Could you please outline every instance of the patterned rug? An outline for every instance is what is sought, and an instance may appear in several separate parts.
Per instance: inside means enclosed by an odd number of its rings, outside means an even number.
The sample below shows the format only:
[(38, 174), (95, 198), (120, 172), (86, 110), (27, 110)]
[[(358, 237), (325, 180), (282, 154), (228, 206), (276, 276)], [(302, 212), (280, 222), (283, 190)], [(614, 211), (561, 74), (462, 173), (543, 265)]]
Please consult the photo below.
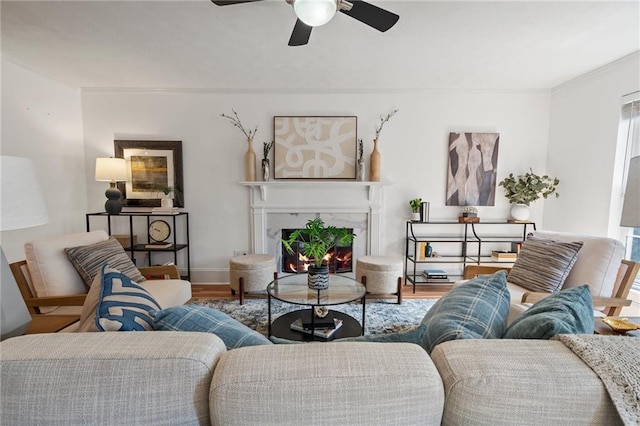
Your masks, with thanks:
[[(381, 300), (368, 301), (366, 307), (366, 327), (365, 334), (381, 334), (405, 331), (416, 327), (420, 322), (428, 310), (437, 301), (434, 299), (412, 299), (404, 301), (401, 305)], [(242, 323), (266, 336), (267, 332), (267, 299), (246, 299), (244, 305), (240, 305), (238, 300), (217, 300), (211, 299), (191, 303), (194, 304), (211, 307), (223, 312)], [(362, 318), (362, 306), (358, 303), (351, 303), (347, 304), (332, 306), (331, 309), (345, 313), (359, 320)], [(285, 303), (272, 299), (272, 321), (281, 315), (302, 307)]]

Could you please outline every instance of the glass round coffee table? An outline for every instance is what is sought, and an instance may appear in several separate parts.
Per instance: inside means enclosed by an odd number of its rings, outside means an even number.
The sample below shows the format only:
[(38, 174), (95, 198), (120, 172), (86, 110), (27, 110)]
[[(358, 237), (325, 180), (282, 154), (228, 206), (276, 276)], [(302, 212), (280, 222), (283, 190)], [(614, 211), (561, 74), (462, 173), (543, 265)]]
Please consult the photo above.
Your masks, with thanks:
[[(294, 274), (275, 279), (267, 286), (268, 302), (268, 335), (293, 340), (308, 341), (312, 340), (319, 341), (333, 340), (338, 338), (364, 335), (365, 323), (366, 289), (362, 284), (354, 279), (338, 274), (329, 274), (329, 287), (324, 290), (314, 290), (309, 288), (307, 282), (307, 274)], [(361, 299), (362, 309), (362, 320), (361, 325), (356, 319), (349, 315), (335, 310), (328, 310), (327, 317), (321, 318), (314, 314), (314, 308), (344, 304)], [(272, 321), (272, 298), (291, 304), (307, 307), (305, 308), (284, 314)], [(340, 326), (336, 325), (341, 321)]]

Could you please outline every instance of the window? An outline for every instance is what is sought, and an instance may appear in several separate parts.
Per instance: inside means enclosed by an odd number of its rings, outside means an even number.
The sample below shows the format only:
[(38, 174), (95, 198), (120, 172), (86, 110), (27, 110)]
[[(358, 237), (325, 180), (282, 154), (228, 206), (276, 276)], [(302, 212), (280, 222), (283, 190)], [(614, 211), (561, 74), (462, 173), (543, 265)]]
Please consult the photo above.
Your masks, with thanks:
[[(625, 150), (624, 163), (621, 186), (624, 190), (627, 178), (630, 159), (640, 155), (640, 92), (635, 93), (627, 96), (623, 100), (619, 132), (620, 138)], [(625, 243), (626, 252), (625, 258), (636, 262), (640, 262), (640, 228), (621, 227), (621, 235)], [(640, 292), (640, 277), (637, 277), (632, 290)], [(620, 201), (621, 206), (624, 194), (621, 194)]]

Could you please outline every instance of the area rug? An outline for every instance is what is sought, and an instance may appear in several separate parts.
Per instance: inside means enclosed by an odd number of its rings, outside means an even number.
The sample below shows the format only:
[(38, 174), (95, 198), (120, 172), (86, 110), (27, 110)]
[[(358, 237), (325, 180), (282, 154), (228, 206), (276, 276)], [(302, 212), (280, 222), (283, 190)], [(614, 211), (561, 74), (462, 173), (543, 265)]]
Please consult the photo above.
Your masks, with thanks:
[[(437, 300), (433, 299), (412, 299), (403, 301), (401, 305), (380, 300), (369, 301), (366, 305), (366, 327), (365, 334), (384, 334), (405, 331), (415, 328), (421, 321), (425, 314)], [(246, 299), (244, 305), (240, 305), (238, 300), (217, 300), (211, 299), (190, 303), (193, 304), (211, 307), (223, 312), (242, 323), (266, 336), (268, 331), (267, 299)], [(362, 316), (362, 306), (358, 303), (330, 306), (331, 309), (345, 313), (361, 321)], [(281, 315), (302, 307), (293, 305), (272, 299), (272, 321)]]

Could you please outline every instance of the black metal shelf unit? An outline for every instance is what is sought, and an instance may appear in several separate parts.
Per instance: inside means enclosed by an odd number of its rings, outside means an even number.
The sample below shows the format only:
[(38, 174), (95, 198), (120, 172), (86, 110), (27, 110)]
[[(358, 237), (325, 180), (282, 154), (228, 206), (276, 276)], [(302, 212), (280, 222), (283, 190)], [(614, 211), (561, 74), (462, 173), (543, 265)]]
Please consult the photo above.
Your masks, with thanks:
[[(168, 253), (173, 253), (174, 263), (182, 270), (186, 270), (186, 274), (180, 278), (190, 281), (190, 260), (189, 237), (189, 216), (187, 212), (182, 211), (176, 214), (160, 214), (148, 212), (123, 212), (117, 215), (111, 215), (105, 212), (91, 213), (86, 214), (86, 228), (88, 233), (91, 229), (91, 217), (101, 217), (106, 218), (108, 235), (112, 235), (112, 220), (115, 218), (124, 217), (128, 218), (129, 240), (129, 246), (123, 249), (130, 253), (133, 260), (136, 252), (144, 252), (148, 253), (149, 265), (152, 265), (152, 254), (161, 252)], [(148, 230), (150, 225), (153, 220), (161, 218), (167, 220), (166, 218), (171, 218), (172, 239), (170, 248), (148, 248), (145, 244), (136, 244), (136, 235), (134, 231), (134, 218), (142, 218), (146, 219), (146, 225), (145, 230)], [(178, 253), (184, 251), (186, 259), (185, 265), (178, 265)], [(147, 244), (151, 242), (147, 232), (146, 237)], [(178, 242), (178, 234), (180, 233), (180, 242)], [(182, 227), (178, 221), (183, 221)]]
[[(406, 221), (405, 267), (404, 274), (406, 283), (412, 283), (414, 294), (416, 289), (416, 284), (435, 285), (450, 285), (454, 282), (462, 279), (462, 274), (467, 264), (479, 264), (514, 263), (507, 261), (496, 262), (486, 248), (488, 244), (517, 243), (523, 242), (530, 231), (529, 226), (536, 230), (535, 222), (490, 221), (473, 223), (463, 223), (451, 221), (436, 221), (428, 222)], [(423, 277), (421, 266), (451, 265), (454, 264), (459, 265), (461, 269), (460, 274), (447, 274), (447, 279), (435, 279), (430, 281)], [(435, 257), (419, 258), (418, 253), (418, 247), (421, 243), (435, 243), (441, 246), (448, 245), (453, 253), (443, 254)], [(502, 225), (504, 234), (489, 233), (494, 229), (491, 225)], [(434, 233), (434, 226), (439, 231), (450, 232), (450, 234)], [(511, 232), (509, 228), (513, 228), (515, 232)], [(431, 226), (432, 232), (428, 231)]]

